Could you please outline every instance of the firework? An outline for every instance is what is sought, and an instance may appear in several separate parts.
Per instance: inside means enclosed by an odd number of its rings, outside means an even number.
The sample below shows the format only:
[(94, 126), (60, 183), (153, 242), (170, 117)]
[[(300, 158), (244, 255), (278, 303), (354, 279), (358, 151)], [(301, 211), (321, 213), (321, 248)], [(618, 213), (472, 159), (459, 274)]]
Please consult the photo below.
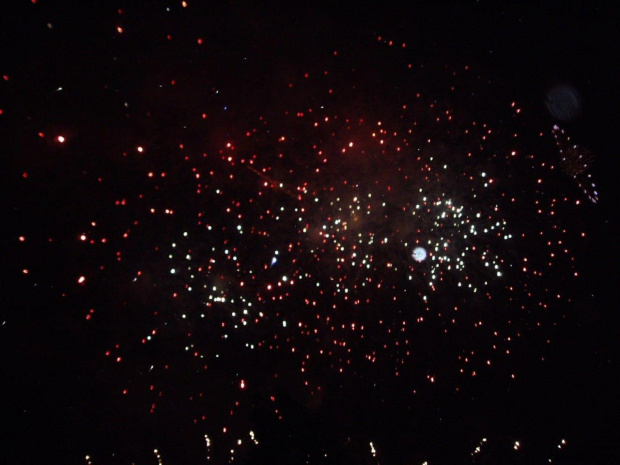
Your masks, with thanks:
[(561, 156), (560, 165), (565, 173), (575, 179), (583, 193), (595, 204), (598, 200), (598, 194), (596, 186), (589, 171), (594, 160), (594, 154), (587, 148), (571, 143), (570, 137), (566, 135), (565, 131), (555, 124), (552, 132)]
[[(556, 284), (576, 277), (576, 260), (567, 244), (574, 235), (557, 212), (571, 211), (571, 199), (557, 195), (545, 180), (554, 173), (544, 161), (547, 154), (529, 153), (512, 123), (523, 116), (512, 99), (497, 99), (495, 108), (476, 113), (472, 93), (488, 103), (487, 82), (467, 68), (438, 70), (435, 82), (446, 86), (439, 101), (435, 92), (424, 93), (428, 77), (418, 78), (420, 70), (396, 60), (392, 71), (407, 75), (408, 86), (396, 93), (388, 89), (369, 90), (351, 68), (332, 63), (338, 71), (306, 72), (272, 92), (280, 97), (265, 108), (231, 120), (216, 88), (209, 108), (185, 121), (181, 133), (173, 129), (123, 152), (134, 183), (119, 189), (104, 218), (117, 214), (112, 225), (97, 217), (75, 233), (79, 246), (89, 251), (77, 283), (92, 299), (85, 318), (95, 325), (109, 326), (104, 356), (127, 375), (118, 395), (131, 397), (153, 416), (181, 405), (189, 405), (181, 420), (202, 426), (209, 459), (237, 461), (256, 443), (251, 417), (256, 405), (284, 423), (289, 414), (276, 386), (292, 386), (310, 411), (323, 403), (328, 378), (338, 385), (366, 380), (363, 390), (369, 392), (396, 379), (407, 379), (408, 395), (439, 386), (454, 393), (483, 373), (493, 372), (509, 381), (519, 377), (511, 357), (571, 299), (557, 291)], [(592, 159), (585, 152), (559, 143), (564, 171), (582, 180)], [(379, 109), (364, 102), (386, 94)], [(378, 443), (368, 440), (373, 458), (380, 450)], [(382, 39), (373, 53), (385, 54)], [(563, 131), (554, 129), (555, 138), (562, 141)]]

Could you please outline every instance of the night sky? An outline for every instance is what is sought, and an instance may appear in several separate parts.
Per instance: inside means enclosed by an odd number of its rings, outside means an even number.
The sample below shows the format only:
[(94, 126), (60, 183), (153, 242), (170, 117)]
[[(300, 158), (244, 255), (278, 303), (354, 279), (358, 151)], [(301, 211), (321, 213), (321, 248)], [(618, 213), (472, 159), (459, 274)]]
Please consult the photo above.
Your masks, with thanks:
[(0, 302), (1, 463), (124, 464), (536, 464), (619, 463), (618, 351), (618, 169), (617, 11), (593, 2), (563, 2), (507, 7), (488, 1), (384, 3), (322, 7), (246, 1), (86, 1), (16, 0), (0, 14), (0, 248), (4, 288)]

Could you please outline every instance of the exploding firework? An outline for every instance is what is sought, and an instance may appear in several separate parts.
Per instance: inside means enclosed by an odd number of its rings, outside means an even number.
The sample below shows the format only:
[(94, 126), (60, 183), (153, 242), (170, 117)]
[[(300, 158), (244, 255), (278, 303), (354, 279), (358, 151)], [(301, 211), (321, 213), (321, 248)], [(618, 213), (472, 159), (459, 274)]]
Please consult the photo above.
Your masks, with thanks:
[[(471, 85), (482, 100), (488, 83), (467, 68), (438, 70), (446, 89), (441, 98), (423, 93), (426, 82), (411, 65), (397, 71), (409, 75), (407, 88), (382, 100), (380, 109), (362, 102), (382, 93), (359, 84), (360, 76), (340, 65), (337, 72), (301, 73), (296, 81), (273, 92), (280, 95), (270, 106), (232, 122), (224, 111), (215, 107), (185, 123), (187, 142), (175, 133), (168, 138), (179, 142), (141, 144), (130, 161), (137, 182), (115, 201), (114, 208), (122, 211), (113, 228), (97, 220), (80, 232), (79, 241), (103, 247), (98, 238), (118, 234), (118, 223), (126, 219), (109, 266), (87, 273), (86, 283), (102, 282), (95, 295), (115, 294), (133, 324), (110, 326), (130, 328), (110, 334), (106, 356), (127, 368), (127, 395), (142, 396), (152, 415), (179, 402), (192, 404), (188, 417), (214, 435), (248, 436), (244, 421), (255, 404), (247, 399), (251, 390), (279, 420), (286, 416), (271, 386), (276, 378), (301, 388), (306, 403), (318, 402), (326, 389), (324, 375), (370, 379), (375, 386), (389, 377), (406, 377), (413, 393), (438, 383), (458, 392), (465, 380), (494, 369), (508, 378), (516, 377), (510, 356), (569, 299), (553, 286), (576, 276), (574, 257), (565, 242), (573, 235), (556, 212), (570, 210), (571, 200), (557, 195), (544, 181), (554, 173), (537, 153), (529, 153), (512, 124), (522, 112), (512, 100), (497, 100), (497, 121), (491, 111), (475, 114)], [(563, 149), (563, 168), (573, 176), (582, 176), (590, 159)], [(104, 326), (107, 313), (123, 320), (111, 310), (102, 308), (95, 320)], [(211, 397), (210, 392), (228, 393), (224, 400)]]

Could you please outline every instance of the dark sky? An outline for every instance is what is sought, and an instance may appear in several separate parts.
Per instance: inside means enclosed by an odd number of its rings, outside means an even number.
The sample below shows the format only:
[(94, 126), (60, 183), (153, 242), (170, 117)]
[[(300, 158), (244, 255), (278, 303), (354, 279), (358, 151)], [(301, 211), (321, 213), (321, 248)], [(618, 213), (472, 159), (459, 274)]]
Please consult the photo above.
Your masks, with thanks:
[(617, 137), (618, 111), (616, 10), (593, 2), (551, 2), (505, 7), (496, 2), (381, 2), (365, 6), (278, 5), (274, 2), (89, 2), (21, 0), (4, 9), (0, 23), (0, 249), (4, 284), (0, 309), (3, 463), (158, 464), (228, 463), (449, 464), (613, 463), (618, 460), (617, 341)]

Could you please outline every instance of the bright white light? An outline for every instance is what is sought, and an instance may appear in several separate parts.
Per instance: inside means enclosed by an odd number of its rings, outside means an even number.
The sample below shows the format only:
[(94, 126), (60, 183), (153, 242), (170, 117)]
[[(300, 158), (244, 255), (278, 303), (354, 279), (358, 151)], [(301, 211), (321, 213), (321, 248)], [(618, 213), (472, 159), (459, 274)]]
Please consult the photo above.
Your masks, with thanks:
[(420, 262), (424, 261), (427, 257), (427, 253), (425, 249), (421, 247), (416, 247), (413, 251), (412, 256), (415, 261)]

